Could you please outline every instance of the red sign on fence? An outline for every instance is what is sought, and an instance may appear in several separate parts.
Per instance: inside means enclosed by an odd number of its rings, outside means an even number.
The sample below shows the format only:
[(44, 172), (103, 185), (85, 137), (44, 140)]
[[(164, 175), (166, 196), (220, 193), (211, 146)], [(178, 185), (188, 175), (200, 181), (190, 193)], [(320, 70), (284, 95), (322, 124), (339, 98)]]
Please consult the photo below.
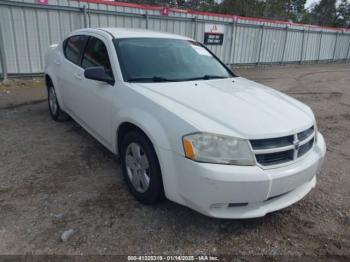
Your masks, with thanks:
[(48, 4), (48, 0), (37, 0), (35, 1), (39, 4)]
[(163, 7), (162, 11), (161, 9), (161, 14), (164, 16), (168, 16), (169, 14), (169, 8), (167, 7)]

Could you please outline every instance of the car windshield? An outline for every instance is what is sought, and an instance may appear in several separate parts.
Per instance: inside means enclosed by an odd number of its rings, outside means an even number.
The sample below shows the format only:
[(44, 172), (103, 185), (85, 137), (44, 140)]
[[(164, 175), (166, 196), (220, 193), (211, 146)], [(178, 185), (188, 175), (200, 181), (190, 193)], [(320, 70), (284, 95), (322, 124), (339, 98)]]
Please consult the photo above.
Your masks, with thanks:
[(179, 81), (204, 80), (233, 77), (234, 75), (209, 52), (202, 46), (198, 43), (192, 41), (175, 39), (151, 38), (127, 38), (114, 41), (124, 80), (130, 82), (162, 82)]

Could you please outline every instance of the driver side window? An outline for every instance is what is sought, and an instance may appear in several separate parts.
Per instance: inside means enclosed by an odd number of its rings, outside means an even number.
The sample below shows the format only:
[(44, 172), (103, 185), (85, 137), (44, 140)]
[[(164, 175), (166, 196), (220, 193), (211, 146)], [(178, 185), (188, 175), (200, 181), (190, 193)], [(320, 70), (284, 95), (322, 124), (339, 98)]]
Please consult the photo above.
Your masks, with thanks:
[(107, 72), (112, 72), (111, 66), (106, 46), (105, 45), (100, 39), (94, 37), (90, 37), (86, 46), (82, 60), (82, 67), (85, 69), (89, 67), (92, 67), (101, 66), (105, 68)]

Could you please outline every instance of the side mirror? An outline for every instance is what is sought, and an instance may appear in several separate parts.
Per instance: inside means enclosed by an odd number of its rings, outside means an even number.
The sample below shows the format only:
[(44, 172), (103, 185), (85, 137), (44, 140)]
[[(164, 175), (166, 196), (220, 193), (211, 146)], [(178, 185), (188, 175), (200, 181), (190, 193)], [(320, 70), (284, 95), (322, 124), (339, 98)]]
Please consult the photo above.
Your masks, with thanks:
[(110, 84), (110, 85), (114, 85), (115, 81), (113, 77), (107, 72), (105, 68), (101, 66), (102, 67), (90, 67), (86, 69), (85, 68), (84, 74), (85, 78), (103, 82)]

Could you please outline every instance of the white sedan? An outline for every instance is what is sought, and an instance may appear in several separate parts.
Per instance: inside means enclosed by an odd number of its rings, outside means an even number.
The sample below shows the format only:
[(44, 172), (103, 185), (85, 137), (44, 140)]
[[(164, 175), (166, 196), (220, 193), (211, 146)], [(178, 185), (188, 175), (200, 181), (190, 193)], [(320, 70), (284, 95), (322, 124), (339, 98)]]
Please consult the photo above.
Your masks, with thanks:
[(237, 76), (203, 45), (187, 37), (150, 31), (115, 28), (96, 28), (73, 31), (61, 44), (51, 46), (46, 57), (45, 75), (48, 93), (49, 109), (53, 119), (58, 120), (70, 116), (113, 153), (119, 155), (127, 184), (132, 194), (142, 203), (153, 204), (166, 197), (173, 201), (189, 207), (209, 216), (223, 218), (247, 218), (263, 216), (268, 213), (288, 206), (302, 199), (316, 185), (316, 175), (322, 164), (326, 150), (323, 136), (318, 132), (314, 114), (308, 106), (271, 88)]

